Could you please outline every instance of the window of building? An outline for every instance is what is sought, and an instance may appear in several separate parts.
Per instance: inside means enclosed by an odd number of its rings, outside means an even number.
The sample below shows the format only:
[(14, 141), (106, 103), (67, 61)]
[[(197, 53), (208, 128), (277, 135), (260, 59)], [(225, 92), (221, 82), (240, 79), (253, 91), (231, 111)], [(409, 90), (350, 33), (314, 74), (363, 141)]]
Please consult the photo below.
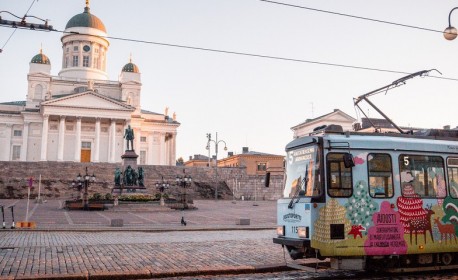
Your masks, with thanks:
[(83, 56), (83, 67), (89, 67), (89, 56)]
[(393, 189), (393, 182), (392, 167), (391, 158), (389, 154), (379, 154), (373, 153), (368, 155), (368, 161), (367, 159), (368, 166), (369, 188), (369, 192), (372, 197), (378, 198), (382, 198), (393, 197), (394, 194)]
[(69, 47), (67, 47), (66, 50), (67, 54), (69, 51)]
[(73, 61), (72, 66), (74, 67), (78, 67), (78, 56), (73, 56)]
[(449, 190), (450, 196), (454, 198), (458, 198), (458, 158), (448, 158), (447, 161), (448, 178), (449, 182)]
[(14, 136), (18, 137), (22, 136), (22, 130), (14, 130), (13, 133)]
[(78, 51), (78, 46), (74, 46), (73, 49), (74, 51)]
[(91, 142), (82, 142), (81, 144), (81, 148), (84, 149), (91, 149)]
[(266, 163), (258, 163), (257, 166), (257, 171), (266, 171)]
[(444, 168), (444, 162), (442, 158), (438, 156), (415, 155), (401, 154), (399, 157), (399, 162), (401, 178), (401, 185), (402, 195), (406, 197), (426, 197), (443, 198), (446, 196), (446, 192)]
[(346, 169), (344, 162), (344, 157), (345, 153), (331, 153), (327, 155), (327, 164), (328, 176), (327, 180), (328, 184), (328, 192), (330, 196), (335, 197), (351, 197), (353, 188), (352, 185), (352, 171), (350, 167)]
[(68, 68), (68, 64), (69, 58), (67, 57), (65, 57), (65, 68)]
[(147, 141), (147, 137), (141, 136), (140, 138), (140, 142), (146, 142)]
[(99, 53), (99, 49), (97, 48), (94, 49), (95, 53)]
[(12, 158), (13, 162), (14, 161), (20, 160), (21, 148), (21, 146), (15, 145), (13, 145)]
[(146, 164), (146, 151), (142, 150), (141, 152), (140, 150), (140, 164), (142, 164), (142, 165)]

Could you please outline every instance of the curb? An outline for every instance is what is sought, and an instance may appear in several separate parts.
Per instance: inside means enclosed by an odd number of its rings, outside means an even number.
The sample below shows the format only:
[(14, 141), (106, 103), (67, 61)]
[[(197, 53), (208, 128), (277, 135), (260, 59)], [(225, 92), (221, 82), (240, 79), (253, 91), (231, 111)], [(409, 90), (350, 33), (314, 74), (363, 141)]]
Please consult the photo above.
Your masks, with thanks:
[(141, 271), (111, 272), (107, 271), (75, 274), (66, 274), (56, 275), (52, 274), (42, 275), (17, 276), (0, 277), (3, 280), (29, 280), (34, 279), (39, 280), (43, 279), (58, 280), (107, 280), (105, 279), (116, 280), (143, 279), (176, 277), (201, 276), (231, 275), (238, 274), (248, 274), (274, 272), (292, 270), (283, 264), (271, 264), (273, 265), (255, 266), (239, 266), (218, 268), (216, 267), (204, 267), (195, 269), (181, 270), (149, 271), (148, 269)]

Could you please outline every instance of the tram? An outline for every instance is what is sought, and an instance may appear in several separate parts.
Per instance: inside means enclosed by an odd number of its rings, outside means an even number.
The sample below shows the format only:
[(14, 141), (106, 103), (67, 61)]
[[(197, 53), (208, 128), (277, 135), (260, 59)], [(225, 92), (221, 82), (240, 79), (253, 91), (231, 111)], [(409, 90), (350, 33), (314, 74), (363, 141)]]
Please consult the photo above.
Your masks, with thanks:
[(305, 258), (331, 258), (331, 265), (336, 268), (347, 269), (363, 269), (423, 265), (452, 265), (458, 263), (458, 131), (432, 130), (417, 135), (344, 132), (340, 126), (330, 125), (318, 133), (293, 140), (287, 145), (286, 174), (283, 196), (277, 203), (277, 236), (272, 242), (286, 247), (292, 259)]

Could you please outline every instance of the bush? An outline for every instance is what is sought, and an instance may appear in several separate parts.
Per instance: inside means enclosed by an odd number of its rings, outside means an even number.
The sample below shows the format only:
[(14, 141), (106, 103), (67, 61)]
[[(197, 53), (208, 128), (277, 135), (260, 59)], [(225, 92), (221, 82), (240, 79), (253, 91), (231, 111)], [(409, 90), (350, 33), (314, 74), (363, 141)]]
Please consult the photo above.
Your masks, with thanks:
[(102, 195), (99, 193), (95, 193), (88, 199), (91, 200), (102, 200)]
[(105, 200), (113, 200), (113, 197), (111, 193), (106, 193), (105, 196)]
[(121, 201), (142, 202), (145, 202), (152, 201), (156, 198), (154, 196), (147, 194), (133, 194), (131, 195), (122, 195), (118, 197), (118, 200)]

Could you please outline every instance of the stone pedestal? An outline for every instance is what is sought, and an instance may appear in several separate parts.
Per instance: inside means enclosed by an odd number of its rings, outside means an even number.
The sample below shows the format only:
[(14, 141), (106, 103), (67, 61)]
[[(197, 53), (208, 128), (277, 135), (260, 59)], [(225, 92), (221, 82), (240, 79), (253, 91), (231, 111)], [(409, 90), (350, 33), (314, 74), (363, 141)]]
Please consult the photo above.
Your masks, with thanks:
[(125, 184), (124, 178), (126, 170), (129, 166), (134, 170), (137, 172), (138, 171), (137, 164), (137, 160), (138, 156), (135, 152), (134, 150), (126, 150), (124, 154), (121, 156), (122, 160), (122, 170), (123, 174), (122, 178), (123, 182), (121, 184), (123, 185), (114, 186), (112, 193), (114, 195), (125, 195), (142, 193), (146, 193), (146, 189), (144, 186)]

